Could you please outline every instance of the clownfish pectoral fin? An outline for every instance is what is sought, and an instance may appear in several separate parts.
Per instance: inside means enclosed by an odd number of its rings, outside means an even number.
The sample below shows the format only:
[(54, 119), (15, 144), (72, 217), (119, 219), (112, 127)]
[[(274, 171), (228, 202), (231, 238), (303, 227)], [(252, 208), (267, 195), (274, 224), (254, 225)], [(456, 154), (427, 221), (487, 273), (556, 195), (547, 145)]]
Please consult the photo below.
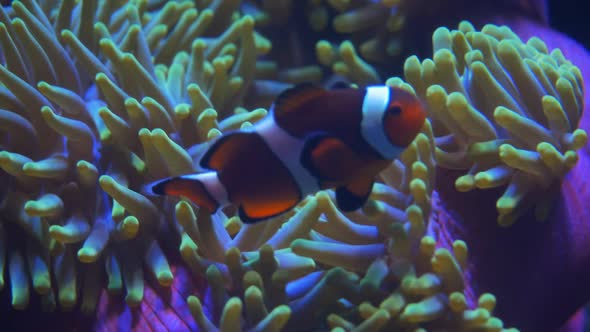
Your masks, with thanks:
[(325, 133), (318, 133), (306, 139), (302, 154), (302, 165), (310, 171), (315, 176), (323, 181), (336, 181), (350, 177), (358, 166), (354, 161), (358, 159), (354, 151), (345, 143), (336, 137)]
[(240, 206), (238, 210), (238, 215), (240, 219), (243, 223), (250, 224), (259, 222), (267, 220), (273, 217), (278, 215), (278, 214), (261, 217), (257, 217), (251, 216), (244, 210), (243, 206)]
[(269, 219), (280, 215), (294, 208), (302, 199), (300, 190), (295, 184), (285, 183), (278, 179), (273, 182), (273, 190), (256, 191), (255, 188), (250, 188), (249, 194), (239, 197), (239, 206), (238, 210), (239, 216), (244, 223), (253, 223)]
[(192, 174), (181, 176), (173, 177), (161, 180), (149, 185), (146, 191), (158, 195), (164, 195), (182, 197), (186, 197), (196, 204), (201, 208), (205, 209), (210, 213), (214, 213), (220, 206), (220, 202), (218, 202), (208, 190), (204, 182), (207, 175), (212, 174), (210, 173)]
[(199, 165), (203, 168), (211, 170), (220, 170), (225, 163), (233, 156), (235, 151), (240, 148), (241, 144), (248, 144), (251, 140), (255, 140), (256, 138), (254, 133), (236, 131), (234, 132), (226, 133), (214, 142), (200, 160)]
[(372, 189), (374, 182), (374, 178), (358, 178), (347, 185), (336, 189), (336, 202), (339, 209), (346, 212), (354, 211), (362, 207), (367, 201)]
[(301, 83), (282, 92), (276, 99), (273, 105), (273, 109), (276, 114), (291, 112), (298, 109), (302, 105), (315, 98), (322, 96), (326, 91), (322, 88), (310, 83)]
[(238, 208), (238, 214), (242, 222), (249, 224), (250, 223), (254, 223), (266, 220), (280, 215), (287, 212), (296, 206), (299, 200), (289, 200), (282, 202), (253, 202), (251, 203), (245, 202)]

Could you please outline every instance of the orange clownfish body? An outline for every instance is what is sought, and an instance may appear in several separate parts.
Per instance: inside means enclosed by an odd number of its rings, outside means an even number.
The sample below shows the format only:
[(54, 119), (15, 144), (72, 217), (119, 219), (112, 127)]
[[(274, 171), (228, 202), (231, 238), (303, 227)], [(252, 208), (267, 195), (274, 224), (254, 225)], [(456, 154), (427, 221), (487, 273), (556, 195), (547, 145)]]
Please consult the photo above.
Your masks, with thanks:
[(335, 188), (337, 205), (343, 212), (359, 209), (366, 201), (371, 191), (375, 176), (403, 151), (413, 140), (421, 129), (426, 115), (420, 101), (413, 95), (401, 89), (387, 86), (372, 86), (362, 89), (343, 87), (327, 90), (308, 84), (303, 84), (287, 90), (278, 97), (265, 118), (246, 131), (234, 131), (220, 136), (210, 147), (200, 161), (200, 166), (211, 171), (163, 179), (151, 185), (151, 191), (156, 194), (186, 197), (212, 214), (227, 203), (239, 206), (239, 215), (243, 222), (250, 223), (265, 220), (288, 211), (308, 195), (322, 189)]

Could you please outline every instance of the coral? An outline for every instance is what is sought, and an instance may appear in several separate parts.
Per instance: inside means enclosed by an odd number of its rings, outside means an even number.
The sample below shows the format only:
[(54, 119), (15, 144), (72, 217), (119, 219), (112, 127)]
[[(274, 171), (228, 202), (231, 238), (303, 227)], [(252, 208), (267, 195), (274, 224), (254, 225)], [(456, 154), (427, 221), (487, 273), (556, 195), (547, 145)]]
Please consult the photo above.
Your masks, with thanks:
[(406, 60), (404, 71), (405, 78), (428, 104), (437, 140), (437, 160), (439, 167), (468, 170), (467, 174), (457, 179), (456, 188), (460, 191), (493, 188), (507, 185), (505, 192), (497, 201), (498, 221), (501, 225), (510, 225), (535, 202), (537, 218), (545, 220), (553, 195), (534, 195), (552, 188), (573, 167), (578, 158), (577, 151), (586, 144), (587, 135), (584, 130), (576, 129), (583, 109), (583, 82), (580, 70), (564, 57), (558, 48), (550, 52), (539, 38), (531, 38), (525, 44), (506, 26), (486, 25), (479, 33), (470, 23), (462, 22), (457, 30), (437, 29), (433, 36), (434, 57), (420, 62), (416, 56)]

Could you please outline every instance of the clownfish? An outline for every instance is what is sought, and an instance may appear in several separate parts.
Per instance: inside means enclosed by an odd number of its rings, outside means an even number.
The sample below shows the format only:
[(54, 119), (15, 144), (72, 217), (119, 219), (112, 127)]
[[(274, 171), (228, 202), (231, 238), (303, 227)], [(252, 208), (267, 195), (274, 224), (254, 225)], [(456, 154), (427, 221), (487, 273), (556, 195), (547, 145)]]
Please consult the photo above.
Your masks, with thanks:
[(334, 188), (337, 206), (343, 211), (353, 211), (363, 206), (371, 192), (375, 176), (397, 158), (414, 139), (422, 128), (426, 115), (422, 104), (417, 97), (399, 88), (387, 86), (372, 86), (356, 89), (340, 84), (331, 89), (326, 89), (307, 83), (286, 90), (277, 97), (266, 117), (247, 130), (229, 132), (218, 137), (205, 153), (199, 163), (201, 167), (210, 171), (173, 177), (154, 182), (148, 188), (153, 194), (186, 197), (211, 214), (227, 204), (237, 205), (240, 219), (247, 224), (269, 219), (289, 211), (308, 195), (323, 189)]

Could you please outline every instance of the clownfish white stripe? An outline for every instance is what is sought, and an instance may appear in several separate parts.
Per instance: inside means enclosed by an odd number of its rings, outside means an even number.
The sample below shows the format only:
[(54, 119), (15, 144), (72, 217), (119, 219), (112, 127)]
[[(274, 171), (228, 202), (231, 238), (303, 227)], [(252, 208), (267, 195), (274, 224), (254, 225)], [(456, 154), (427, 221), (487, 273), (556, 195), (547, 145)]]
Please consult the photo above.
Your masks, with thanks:
[(211, 197), (218, 203), (220, 207), (229, 204), (229, 197), (226, 189), (222, 182), (219, 179), (217, 172), (204, 172), (206, 173), (191, 174), (182, 176), (183, 178), (196, 180), (201, 182)]
[(304, 146), (304, 141), (297, 138), (291, 135), (279, 126), (275, 121), (273, 109), (271, 108), (270, 112), (264, 119), (257, 123), (252, 129), (262, 137), (271, 150), (288, 170), (297, 184), (303, 197), (320, 189), (318, 181), (301, 163), (301, 157)]
[(395, 159), (405, 149), (391, 143), (386, 135), (383, 124), (384, 114), (388, 106), (390, 98), (390, 88), (387, 86), (372, 86), (366, 88), (366, 94), (363, 101), (362, 110), (361, 133), (366, 142), (380, 154), (384, 159)]

